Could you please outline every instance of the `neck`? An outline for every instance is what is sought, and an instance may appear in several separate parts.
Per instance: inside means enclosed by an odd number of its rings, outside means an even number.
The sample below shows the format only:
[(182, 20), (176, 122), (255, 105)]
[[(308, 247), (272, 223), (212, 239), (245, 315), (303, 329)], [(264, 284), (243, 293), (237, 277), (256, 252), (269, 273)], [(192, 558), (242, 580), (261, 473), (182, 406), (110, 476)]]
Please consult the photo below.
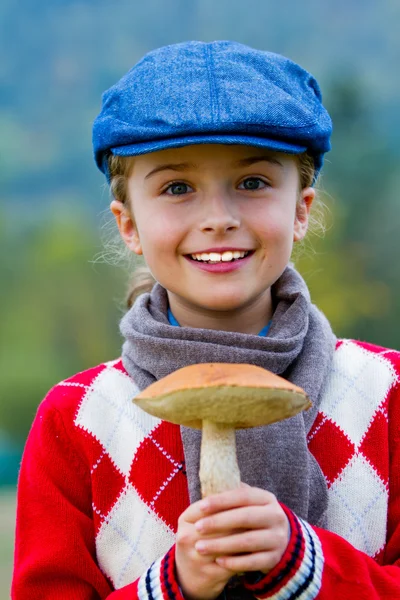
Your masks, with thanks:
[(271, 318), (273, 313), (271, 294), (270, 287), (249, 304), (244, 305), (233, 310), (215, 310), (200, 306), (195, 306), (187, 302), (181, 297), (175, 295), (167, 290), (170, 309), (176, 319), (182, 327), (187, 327), (252, 334), (256, 335), (267, 325)]

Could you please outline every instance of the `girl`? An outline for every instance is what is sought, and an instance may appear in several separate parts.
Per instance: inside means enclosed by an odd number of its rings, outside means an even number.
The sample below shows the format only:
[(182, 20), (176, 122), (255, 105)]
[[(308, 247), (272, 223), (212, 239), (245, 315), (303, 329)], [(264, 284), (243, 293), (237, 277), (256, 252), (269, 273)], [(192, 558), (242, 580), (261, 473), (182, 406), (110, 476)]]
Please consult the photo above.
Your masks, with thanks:
[[(125, 340), (121, 358), (81, 373), (55, 386), (40, 407), (28, 439), (20, 472), (13, 598), (87, 600), (254, 598), (295, 599), (400, 599), (400, 390), (400, 354), (356, 341), (336, 339), (323, 315), (311, 303), (305, 283), (289, 263), (293, 244), (305, 236), (315, 192), (313, 187), (329, 145), (331, 124), (314, 77), (286, 58), (230, 42), (190, 42), (159, 49), (149, 54), (104, 95), (102, 110), (94, 125), (95, 160), (110, 182), (114, 199), (110, 205), (127, 248), (143, 256), (156, 282), (150, 292), (140, 294), (120, 325)], [(310, 411), (269, 427), (238, 431), (236, 440), (243, 487), (200, 500), (198, 478), (199, 434), (149, 416), (131, 402), (137, 391), (182, 366), (203, 362), (251, 363), (272, 370), (304, 388), (314, 403)]]

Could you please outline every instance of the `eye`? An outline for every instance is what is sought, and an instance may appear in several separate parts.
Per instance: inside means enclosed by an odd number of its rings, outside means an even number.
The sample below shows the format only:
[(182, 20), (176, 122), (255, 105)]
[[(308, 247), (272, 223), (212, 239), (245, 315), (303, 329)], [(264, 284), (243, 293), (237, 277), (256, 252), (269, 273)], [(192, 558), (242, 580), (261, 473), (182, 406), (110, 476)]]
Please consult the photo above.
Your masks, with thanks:
[(267, 187), (267, 183), (263, 180), (261, 178), (255, 177), (248, 177), (239, 184), (239, 189), (243, 189), (249, 191), (253, 191), (261, 189)]
[(193, 191), (193, 188), (192, 188), (187, 184), (183, 182), (175, 182), (171, 184), (163, 191), (168, 195), (174, 195), (176, 196), (186, 194)]

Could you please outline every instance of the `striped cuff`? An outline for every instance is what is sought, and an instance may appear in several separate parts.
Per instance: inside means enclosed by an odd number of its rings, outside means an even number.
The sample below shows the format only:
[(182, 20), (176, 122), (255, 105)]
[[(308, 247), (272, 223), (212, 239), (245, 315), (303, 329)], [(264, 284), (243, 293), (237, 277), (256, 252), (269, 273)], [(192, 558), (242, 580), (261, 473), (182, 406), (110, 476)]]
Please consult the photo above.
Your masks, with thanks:
[(321, 588), (322, 574), (324, 558), (320, 541), (316, 533), (310, 525), (296, 516), (286, 507), (282, 505), (291, 527), (291, 537), (287, 548), (279, 563), (267, 574), (255, 583), (253, 574), (246, 575), (244, 579), (244, 585), (257, 598), (275, 600), (315, 600)]
[(139, 600), (184, 600), (183, 596), (178, 585), (175, 575), (175, 544), (163, 557), (154, 562), (148, 570), (140, 578), (138, 584), (137, 592)]

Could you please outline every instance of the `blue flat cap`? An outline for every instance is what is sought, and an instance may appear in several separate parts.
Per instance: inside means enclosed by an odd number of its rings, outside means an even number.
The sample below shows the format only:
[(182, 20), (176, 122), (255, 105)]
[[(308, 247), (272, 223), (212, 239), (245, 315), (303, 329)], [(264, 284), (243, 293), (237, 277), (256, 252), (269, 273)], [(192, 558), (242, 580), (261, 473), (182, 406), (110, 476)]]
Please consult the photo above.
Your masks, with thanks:
[(322, 166), (324, 153), (330, 150), (331, 120), (322, 103), (319, 85), (312, 75), (292, 61), (278, 54), (262, 51), (231, 41), (217, 41), (210, 43), (192, 41), (159, 48), (147, 54), (118, 82), (103, 94), (102, 108), (93, 125), (93, 147), (97, 166), (108, 177), (107, 159), (110, 153), (121, 156), (132, 156), (186, 145), (211, 143), (222, 144), (246, 144), (286, 153), (297, 154), (307, 151), (313, 156), (317, 175)]

